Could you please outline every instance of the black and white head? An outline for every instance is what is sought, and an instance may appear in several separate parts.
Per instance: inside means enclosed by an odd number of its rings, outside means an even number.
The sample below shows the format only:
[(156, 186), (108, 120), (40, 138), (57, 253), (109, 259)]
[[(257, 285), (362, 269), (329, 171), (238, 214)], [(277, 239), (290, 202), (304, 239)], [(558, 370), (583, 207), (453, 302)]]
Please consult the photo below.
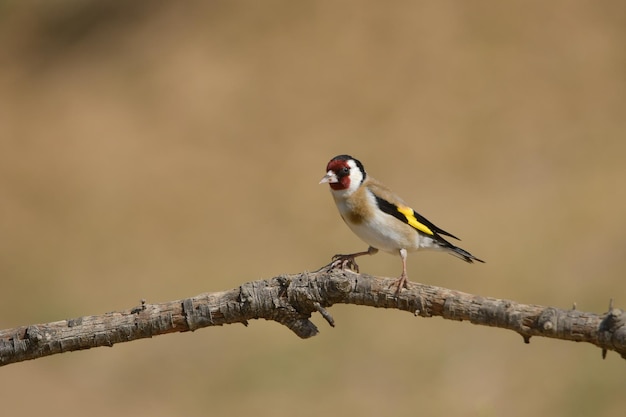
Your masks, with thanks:
[(342, 191), (350, 194), (358, 189), (361, 184), (365, 181), (367, 175), (362, 163), (358, 160), (349, 155), (339, 155), (330, 160), (326, 168), (327, 172), (319, 183), (328, 183), (333, 191)]

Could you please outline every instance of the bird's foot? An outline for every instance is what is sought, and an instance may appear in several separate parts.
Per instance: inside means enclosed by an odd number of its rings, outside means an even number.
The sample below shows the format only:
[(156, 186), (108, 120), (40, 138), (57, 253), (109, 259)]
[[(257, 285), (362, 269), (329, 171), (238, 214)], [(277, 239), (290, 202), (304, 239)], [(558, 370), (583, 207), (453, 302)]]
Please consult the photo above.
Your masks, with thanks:
[(408, 289), (408, 284), (407, 286), (408, 279), (407, 275), (403, 273), (399, 278), (392, 282), (392, 283), (389, 288), (396, 287), (397, 287), (395, 294), (396, 295), (398, 295), (401, 291), (404, 288)]
[(331, 263), (327, 266), (329, 270), (338, 268), (342, 270), (348, 268), (358, 273), (359, 272), (359, 268), (355, 260), (356, 256), (354, 254), (350, 254), (346, 255), (339, 254), (333, 256)]

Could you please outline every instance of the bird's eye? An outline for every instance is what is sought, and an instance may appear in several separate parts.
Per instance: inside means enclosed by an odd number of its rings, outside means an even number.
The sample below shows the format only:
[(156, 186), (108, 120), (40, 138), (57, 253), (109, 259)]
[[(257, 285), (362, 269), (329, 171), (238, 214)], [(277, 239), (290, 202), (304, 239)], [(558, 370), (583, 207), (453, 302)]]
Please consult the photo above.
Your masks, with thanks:
[(350, 170), (348, 167), (342, 167), (340, 171), (340, 175), (348, 175)]

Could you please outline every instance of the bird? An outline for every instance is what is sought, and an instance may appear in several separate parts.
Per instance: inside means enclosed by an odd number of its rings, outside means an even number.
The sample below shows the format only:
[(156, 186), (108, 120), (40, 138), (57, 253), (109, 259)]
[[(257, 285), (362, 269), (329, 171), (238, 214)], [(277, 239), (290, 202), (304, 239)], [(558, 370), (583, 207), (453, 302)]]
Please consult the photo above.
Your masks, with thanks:
[(484, 261), (448, 241), (445, 237), (461, 240), (452, 234), (440, 228), (415, 211), (389, 188), (369, 175), (359, 160), (347, 154), (343, 154), (334, 157), (328, 162), (325, 174), (319, 184), (328, 183), (335, 203), (344, 222), (360, 239), (369, 245), (368, 250), (345, 255), (335, 255), (329, 265), (330, 268), (350, 268), (358, 272), (360, 271), (354, 259), (360, 256), (376, 254), (379, 250), (400, 256), (402, 263), (402, 273), (391, 285), (397, 286), (396, 295), (404, 288), (408, 288), (407, 261), (407, 253), (425, 249), (446, 252), (469, 263)]

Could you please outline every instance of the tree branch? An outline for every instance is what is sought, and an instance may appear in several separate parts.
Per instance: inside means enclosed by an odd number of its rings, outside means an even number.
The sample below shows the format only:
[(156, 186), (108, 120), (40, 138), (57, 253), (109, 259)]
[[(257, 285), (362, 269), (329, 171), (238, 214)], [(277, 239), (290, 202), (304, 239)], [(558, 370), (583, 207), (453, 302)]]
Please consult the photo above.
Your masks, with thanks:
[(439, 316), (448, 319), (513, 330), (521, 335), (527, 344), (533, 335), (593, 344), (601, 348), (604, 357), (609, 350), (616, 351), (626, 360), (626, 315), (610, 303), (608, 313), (600, 314), (535, 305), (522, 304), (512, 301), (474, 295), (439, 287), (412, 283), (397, 296), (390, 284), (394, 281), (345, 270), (323, 270), (292, 275), (283, 275), (266, 280), (253, 281), (227, 291), (201, 294), (191, 298), (149, 305), (143, 301), (140, 306), (124, 311), (9, 329), (0, 331), (0, 366), (59, 353), (105, 346), (168, 333), (191, 331), (204, 327), (236, 323), (247, 325), (248, 320), (261, 318), (278, 322), (286, 326), (301, 338), (310, 338), (318, 333), (317, 327), (309, 320), (313, 312), (319, 312), (332, 327), (335, 323), (326, 308), (338, 303), (404, 310), (421, 317)]

